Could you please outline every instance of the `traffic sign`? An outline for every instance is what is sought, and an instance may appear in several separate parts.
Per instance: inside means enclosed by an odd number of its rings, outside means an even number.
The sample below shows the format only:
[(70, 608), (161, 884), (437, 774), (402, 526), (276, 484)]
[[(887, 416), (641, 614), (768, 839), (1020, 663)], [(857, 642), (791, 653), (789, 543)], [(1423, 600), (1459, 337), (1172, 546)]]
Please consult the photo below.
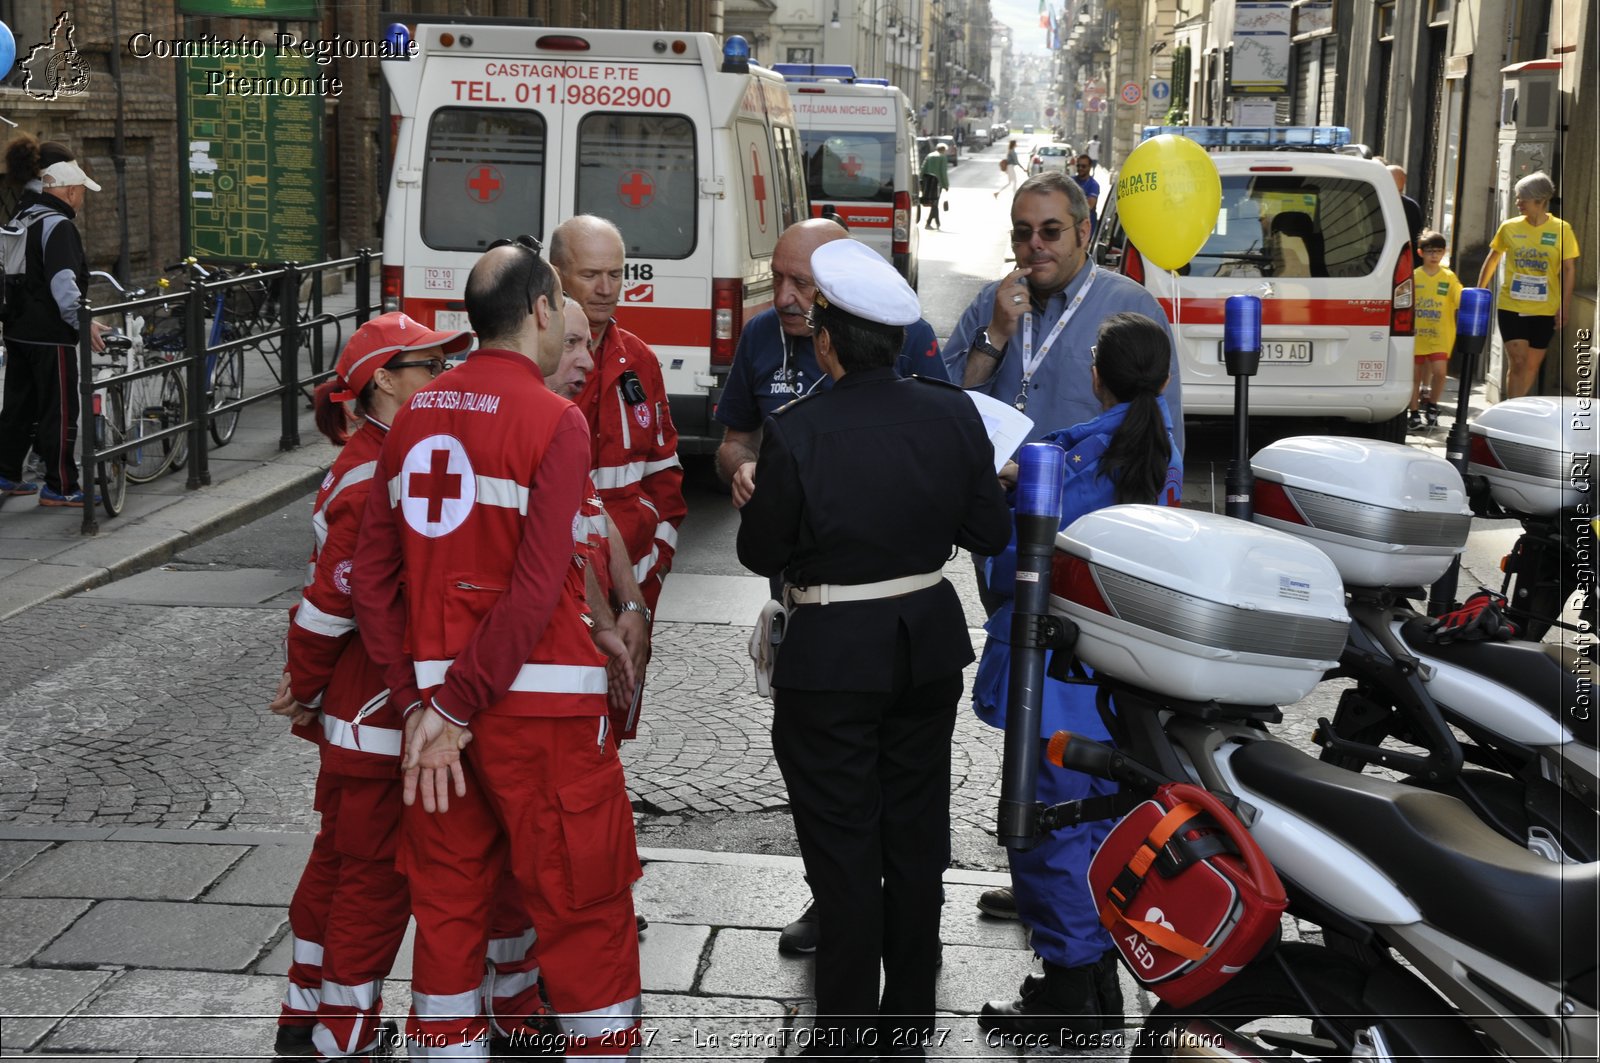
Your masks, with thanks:
[(1171, 94), (1171, 87), (1169, 82), (1165, 81), (1154, 81), (1150, 88), (1150, 94), (1151, 98), (1157, 101), (1162, 101), (1167, 99)]
[(1137, 104), (1143, 97), (1143, 90), (1138, 82), (1130, 81), (1123, 84), (1120, 91), (1121, 102), (1127, 105)]

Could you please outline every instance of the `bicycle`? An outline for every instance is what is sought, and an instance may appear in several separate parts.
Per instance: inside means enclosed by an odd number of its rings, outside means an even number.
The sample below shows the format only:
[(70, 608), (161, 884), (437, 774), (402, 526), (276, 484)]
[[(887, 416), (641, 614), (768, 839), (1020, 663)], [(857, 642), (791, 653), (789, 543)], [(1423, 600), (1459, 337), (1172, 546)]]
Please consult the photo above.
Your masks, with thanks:
[[(230, 311), (239, 323), (241, 334), (265, 333), (256, 344), (276, 382), (283, 383), (277, 364), (282, 347), (282, 335), (269, 335), (280, 328), (281, 312), (276, 290), (263, 280), (230, 289), (232, 304)], [(302, 334), (302, 351), (311, 351), (310, 363), (313, 375), (322, 372), (323, 360), (319, 355), (318, 342), (326, 349), (327, 339), (324, 330), (331, 326), (333, 331), (332, 348), (337, 353), (342, 341), (342, 327), (338, 316), (318, 309), (313, 285), (321, 281), (319, 277), (308, 275), (301, 279), (297, 295), (297, 321)], [(300, 389), (308, 402), (313, 400), (314, 385), (301, 382)], [(258, 272), (256, 264), (252, 263), (250, 269)]]
[[(231, 319), (226, 307), (227, 289), (217, 289), (211, 299), (204, 368), (206, 409), (213, 411), (242, 397), (244, 390), (244, 357), (242, 347), (233, 347), (219, 353), (217, 347), (240, 337), (243, 333)], [(181, 355), (187, 353), (184, 318), (178, 314), (147, 325), (145, 343), (148, 349)], [(236, 431), (240, 410), (233, 409), (207, 418), (210, 435), (218, 447), (227, 445)], [(226, 280), (228, 275), (219, 268), (207, 269), (191, 258), (182, 263), (168, 267), (168, 272), (192, 268), (202, 281)], [(165, 290), (171, 287), (171, 282), (165, 276), (156, 283)]]
[[(96, 452), (116, 449), (128, 440), (124, 427), (127, 423), (126, 383), (113, 379), (106, 382), (93, 393), (93, 447)], [(124, 508), (127, 493), (129, 456), (133, 452), (128, 451), (95, 461), (95, 485), (85, 485), (85, 505), (92, 505), (96, 485), (100, 502), (108, 516), (117, 517)], [(126, 336), (108, 332), (104, 354), (119, 360), (91, 362), (96, 371), (95, 380), (118, 376), (123, 364), (121, 360), (130, 355), (132, 343)]]
[[(182, 372), (177, 366), (171, 366), (161, 373), (139, 377), (122, 385), (125, 419), (119, 422), (124, 438), (131, 442), (187, 422), (187, 393)], [(179, 433), (126, 452), (126, 475), (129, 482), (137, 484), (149, 483), (173, 468), (182, 468), (187, 452), (187, 436)], [(107, 349), (121, 358), (116, 371), (121, 375), (174, 359), (171, 352), (151, 351), (145, 345), (145, 319), (128, 310), (122, 312), (122, 330), (106, 333)], [(144, 289), (129, 291), (113, 275), (95, 270), (90, 277), (107, 283), (117, 292), (120, 302), (142, 298)]]

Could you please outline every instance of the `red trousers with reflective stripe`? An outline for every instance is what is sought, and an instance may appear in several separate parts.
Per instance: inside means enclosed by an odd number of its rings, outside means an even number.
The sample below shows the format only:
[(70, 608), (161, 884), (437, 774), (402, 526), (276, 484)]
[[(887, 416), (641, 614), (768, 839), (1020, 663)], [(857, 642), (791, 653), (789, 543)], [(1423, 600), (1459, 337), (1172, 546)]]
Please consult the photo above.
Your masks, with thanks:
[(549, 1013), (539, 991), (540, 968), (536, 933), (522, 903), (521, 891), (509, 871), (501, 876), (491, 911), (487, 969), (483, 985), (483, 1008), (495, 1036), (510, 1037), (520, 1030), (541, 1031), (537, 1022)]
[(354, 1054), (369, 1046), (376, 1035), (382, 1011), (381, 981), (391, 970), (410, 916), (407, 883), (394, 866), (401, 807), (399, 779), (375, 779), (324, 774), (318, 778), (316, 806), (323, 819), (308, 865), (290, 905), (290, 925), (297, 942), (321, 945), (321, 966), (297, 962), (290, 967), (290, 999), (313, 994), (318, 1002), (314, 1016), (285, 1002), (280, 1024), (319, 1022), (313, 1036), (322, 1058)]
[(480, 990), (497, 885), (503, 868), (509, 867), (524, 909), (538, 928), (538, 957), (548, 997), (564, 1027), (585, 1035), (566, 1052), (567, 1056), (622, 1056), (637, 1036), (640, 988), (637, 930), (629, 887), (640, 875), (630, 806), (614, 744), (604, 741), (600, 718), (539, 718), (487, 714), (473, 719), (473, 742), (465, 749), (466, 797), (450, 796), (449, 812), (429, 814), (420, 802), (404, 810), (399, 865), (409, 880), (417, 931), (413, 980), (413, 1011), (408, 1027), (413, 1058), (474, 1058), (461, 1052), (463, 1043), (482, 1043), (488, 1026), (482, 1013), (464, 1014)]

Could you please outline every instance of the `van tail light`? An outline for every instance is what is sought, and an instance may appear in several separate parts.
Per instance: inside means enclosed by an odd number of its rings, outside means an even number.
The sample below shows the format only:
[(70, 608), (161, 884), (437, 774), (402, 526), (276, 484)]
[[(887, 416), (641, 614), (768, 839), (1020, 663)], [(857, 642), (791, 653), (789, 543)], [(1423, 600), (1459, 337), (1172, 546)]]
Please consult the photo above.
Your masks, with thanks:
[(1253, 505), (1254, 511), (1257, 515), (1301, 526), (1310, 526), (1283, 485), (1272, 481), (1257, 479), (1254, 483)]
[(1504, 469), (1504, 465), (1498, 457), (1491, 444), (1485, 436), (1473, 433), (1469, 438), (1469, 462), (1489, 468), (1498, 469)]
[(1408, 241), (1402, 248), (1395, 266), (1392, 308), (1391, 331), (1394, 336), (1414, 336), (1414, 303), (1412, 253), (1411, 246)]
[(391, 312), (403, 309), (403, 267), (384, 265), (381, 269), (381, 298), (384, 312)]
[(1109, 615), (1116, 615), (1105, 599), (1094, 577), (1088, 562), (1057, 549), (1052, 557), (1050, 591), (1052, 595)]
[(892, 248), (893, 254), (910, 254), (911, 200), (909, 192), (901, 191), (893, 195), (893, 227)]
[(743, 283), (741, 278), (714, 279), (712, 290), (712, 322), (710, 362), (714, 366), (728, 366), (732, 364), (736, 347), (743, 322)]
[(1132, 280), (1142, 285), (1145, 279), (1145, 272), (1141, 256), (1130, 240), (1126, 242), (1120, 266), (1122, 274)]

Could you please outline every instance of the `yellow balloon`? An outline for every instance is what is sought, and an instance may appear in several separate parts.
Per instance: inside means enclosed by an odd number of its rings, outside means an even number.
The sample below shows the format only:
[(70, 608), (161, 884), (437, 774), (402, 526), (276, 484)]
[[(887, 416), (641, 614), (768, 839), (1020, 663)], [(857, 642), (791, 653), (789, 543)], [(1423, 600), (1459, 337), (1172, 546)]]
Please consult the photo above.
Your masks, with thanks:
[(1186, 264), (1204, 244), (1215, 225), (1221, 201), (1220, 179), (1214, 163), (1204, 149), (1186, 137), (1164, 133), (1142, 143), (1125, 159), (1117, 180), (1117, 210), (1120, 221), (1139, 252), (1155, 265), (1170, 271)]

